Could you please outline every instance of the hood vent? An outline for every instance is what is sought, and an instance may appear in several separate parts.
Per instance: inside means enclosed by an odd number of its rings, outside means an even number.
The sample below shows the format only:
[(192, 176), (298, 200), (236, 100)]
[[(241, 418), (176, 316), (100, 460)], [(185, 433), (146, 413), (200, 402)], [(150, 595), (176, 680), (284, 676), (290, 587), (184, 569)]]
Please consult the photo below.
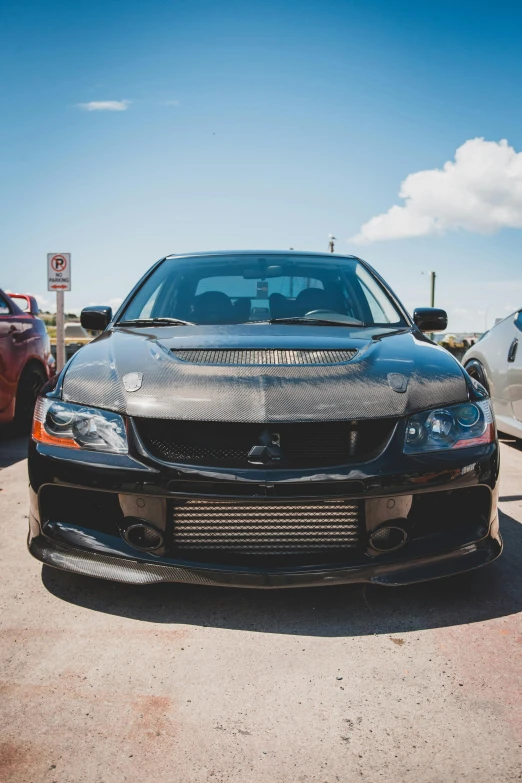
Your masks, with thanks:
[(328, 365), (345, 363), (351, 360), (357, 353), (356, 349), (334, 350), (298, 350), (254, 349), (239, 350), (229, 349), (222, 350), (176, 349), (171, 352), (180, 360), (189, 363), (213, 365)]

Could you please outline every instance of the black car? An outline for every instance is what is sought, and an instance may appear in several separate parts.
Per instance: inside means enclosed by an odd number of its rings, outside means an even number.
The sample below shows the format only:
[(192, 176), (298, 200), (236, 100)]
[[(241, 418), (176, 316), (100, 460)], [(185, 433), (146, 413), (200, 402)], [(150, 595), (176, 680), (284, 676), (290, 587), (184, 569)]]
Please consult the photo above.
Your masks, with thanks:
[(446, 313), (432, 308), (416, 309), (413, 320), (374, 269), (357, 257), (295, 252), (231, 252), (168, 256), (152, 267), (113, 316), (109, 307), (89, 307), (82, 312), (83, 327), (104, 332), (74, 356), (37, 402), (30, 453), (30, 553), (46, 564), (77, 573), (138, 584), (166, 581), (256, 587), (283, 587), (365, 581), (395, 586), (458, 573), (493, 561), (502, 551), (497, 514), (498, 444), (488, 393), (452, 356), (422, 333), (446, 328)]

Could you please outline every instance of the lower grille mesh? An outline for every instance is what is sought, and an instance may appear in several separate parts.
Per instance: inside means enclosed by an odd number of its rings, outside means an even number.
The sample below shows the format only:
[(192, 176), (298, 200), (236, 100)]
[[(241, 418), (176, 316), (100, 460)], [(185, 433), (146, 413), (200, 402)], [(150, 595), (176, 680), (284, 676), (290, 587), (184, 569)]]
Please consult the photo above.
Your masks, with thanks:
[(178, 552), (197, 552), (203, 560), (206, 554), (214, 560), (219, 553), (251, 556), (256, 555), (290, 556), (309, 555), (358, 548), (360, 543), (360, 507), (358, 503), (341, 501), (300, 503), (292, 504), (220, 502), (190, 500), (174, 507), (173, 522), (173, 545)]

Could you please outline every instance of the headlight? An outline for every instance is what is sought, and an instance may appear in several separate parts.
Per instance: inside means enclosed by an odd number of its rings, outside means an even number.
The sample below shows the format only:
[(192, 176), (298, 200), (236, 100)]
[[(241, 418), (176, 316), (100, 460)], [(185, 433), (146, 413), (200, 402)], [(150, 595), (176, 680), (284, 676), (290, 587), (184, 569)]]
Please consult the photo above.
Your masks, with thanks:
[(46, 398), (39, 398), (35, 407), (32, 436), (35, 441), (40, 443), (57, 445), (77, 449), (85, 449), (115, 453), (128, 453), (128, 446), (125, 425), (123, 419), (119, 414), (97, 409), (63, 402)]
[(410, 417), (407, 423), (404, 449), (405, 453), (420, 453), (430, 451), (464, 448), (494, 441), (495, 437), (495, 430), (492, 412), (489, 399), (476, 402), (472, 402), (439, 408), (416, 414)]

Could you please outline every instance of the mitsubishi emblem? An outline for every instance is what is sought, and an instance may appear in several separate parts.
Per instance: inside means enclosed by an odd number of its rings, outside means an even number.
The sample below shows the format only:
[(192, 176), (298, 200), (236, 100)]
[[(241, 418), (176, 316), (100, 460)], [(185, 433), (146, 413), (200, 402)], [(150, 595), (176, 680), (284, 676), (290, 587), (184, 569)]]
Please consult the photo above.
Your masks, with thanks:
[(252, 464), (265, 465), (274, 462), (279, 461), (283, 455), (280, 446), (280, 435), (277, 433), (272, 433), (265, 429), (258, 438), (261, 445), (256, 445), (252, 447), (248, 454), (248, 461)]

